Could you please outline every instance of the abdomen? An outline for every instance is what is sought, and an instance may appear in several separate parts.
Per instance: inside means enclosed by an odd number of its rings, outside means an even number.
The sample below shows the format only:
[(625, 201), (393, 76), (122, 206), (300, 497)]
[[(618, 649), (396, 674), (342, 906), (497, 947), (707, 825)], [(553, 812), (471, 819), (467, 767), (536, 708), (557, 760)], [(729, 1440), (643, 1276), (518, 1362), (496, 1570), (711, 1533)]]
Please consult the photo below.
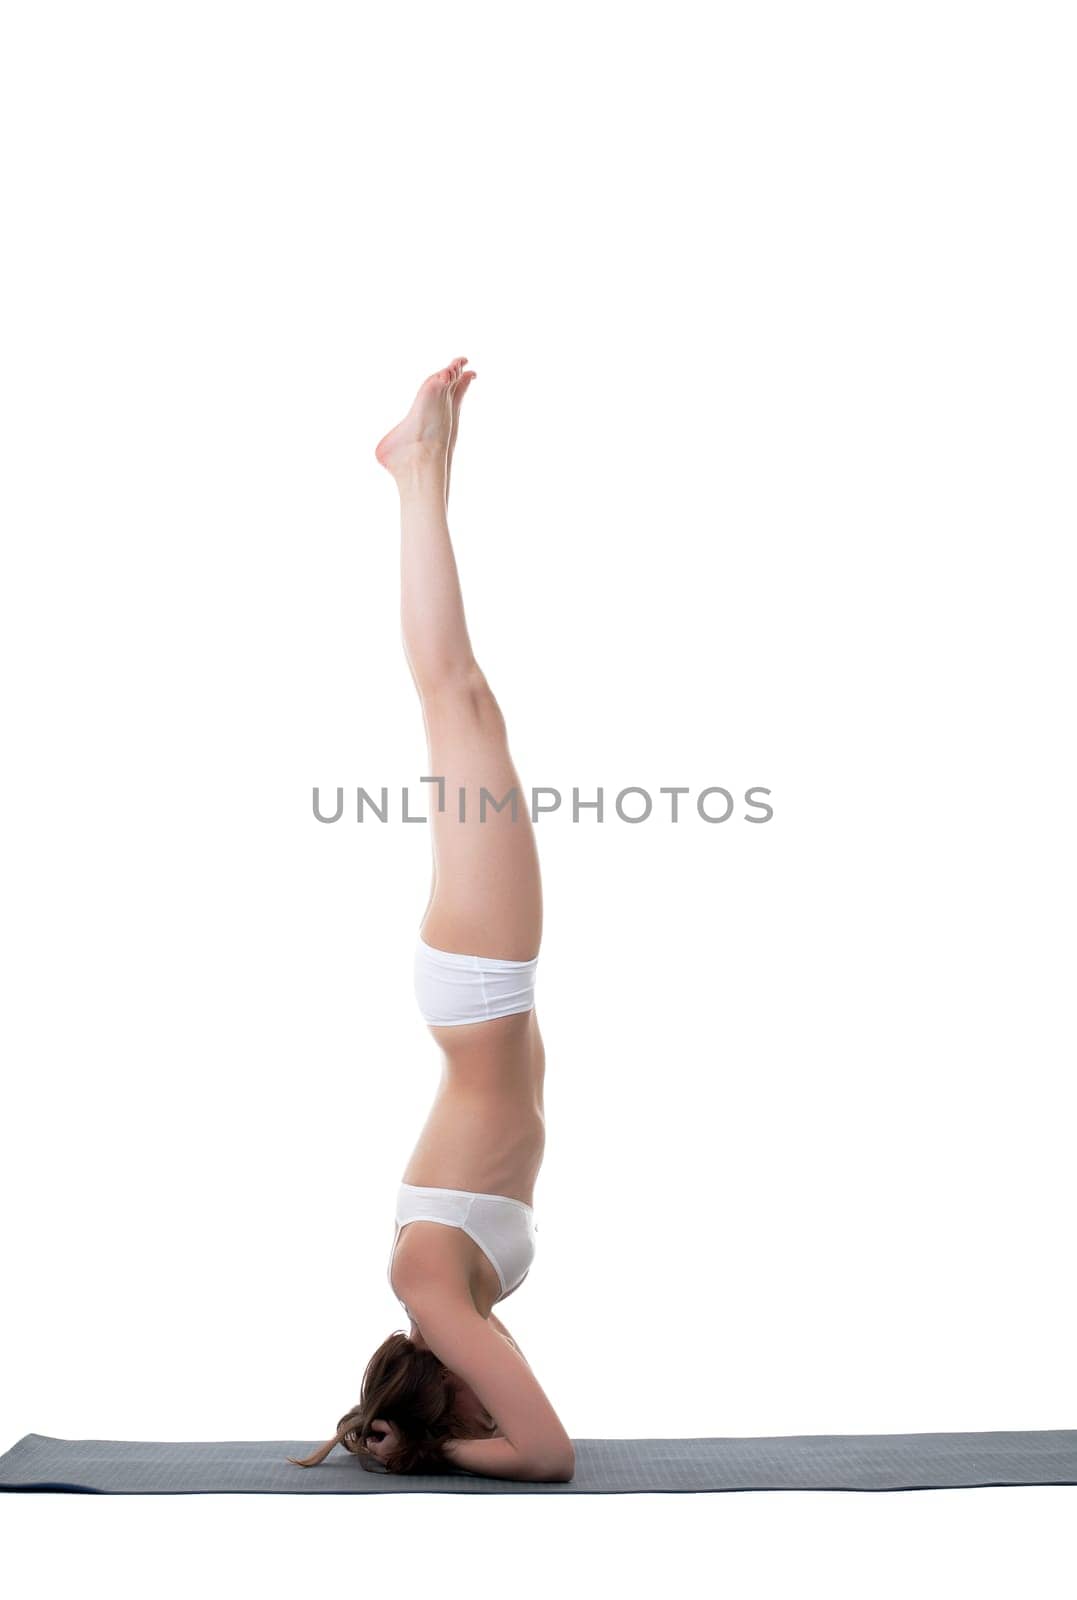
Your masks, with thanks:
[(545, 1142), (543, 1097), (544, 1055), (535, 1012), (459, 1028), (431, 1029), (443, 1052), (442, 1081), (418, 1141), (401, 1179), (406, 1183), (507, 1195), (532, 1205), (534, 1185), (541, 1165)]

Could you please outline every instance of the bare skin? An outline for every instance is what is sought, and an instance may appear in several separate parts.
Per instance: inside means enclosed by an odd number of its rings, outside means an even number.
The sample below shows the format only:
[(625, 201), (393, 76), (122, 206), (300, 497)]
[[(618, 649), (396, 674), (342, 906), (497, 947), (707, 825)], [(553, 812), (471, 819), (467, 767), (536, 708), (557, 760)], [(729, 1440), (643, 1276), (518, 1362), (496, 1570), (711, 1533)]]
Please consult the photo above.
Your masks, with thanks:
[[(385, 435), (375, 448), (376, 459), (395, 476), (411, 462), (431, 457), (440, 461), (443, 446), (445, 454), (445, 497), (447, 502), (462, 401), (470, 384), (478, 375), (472, 370), (465, 370), (467, 357), (457, 358), (447, 367), (425, 380), (405, 418)], [(447, 433), (445, 427), (446, 409), (449, 417)]]
[[(448, 490), (463, 398), (475, 376), (460, 357), (423, 382), (407, 415), (379, 441), (374, 454), (396, 481), (401, 508), (401, 622), (406, 655), (421, 701), (428, 742), (428, 773), (445, 779), (445, 809), (431, 811), (435, 874), (420, 934), (434, 948), (526, 961), (539, 954), (543, 903), (537, 853), (524, 793), (509, 751), (503, 716), (472, 651), (447, 520)], [(401, 1229), (392, 1266), (393, 1288), (409, 1309), (412, 1339), (433, 1350), (457, 1376), (461, 1407), (474, 1422), (476, 1438), (458, 1442), (452, 1457), (467, 1469), (505, 1476), (563, 1475), (572, 1446), (518, 1347), (491, 1311), (501, 1292), (494, 1267), (477, 1245), (460, 1230), (418, 1220)], [(402, 1177), (405, 1183), (509, 1196), (531, 1205), (545, 1145), (543, 1090), (545, 1059), (536, 1011), (490, 1021), (430, 1030), (441, 1051), (441, 1077), (435, 1099)], [(520, 804), (477, 817), (481, 789), (500, 799), (515, 788)], [(382, 1441), (368, 1446), (376, 1456), (393, 1445), (392, 1424), (377, 1422)], [(460, 820), (456, 798), (462, 788), (468, 797), (465, 820)]]

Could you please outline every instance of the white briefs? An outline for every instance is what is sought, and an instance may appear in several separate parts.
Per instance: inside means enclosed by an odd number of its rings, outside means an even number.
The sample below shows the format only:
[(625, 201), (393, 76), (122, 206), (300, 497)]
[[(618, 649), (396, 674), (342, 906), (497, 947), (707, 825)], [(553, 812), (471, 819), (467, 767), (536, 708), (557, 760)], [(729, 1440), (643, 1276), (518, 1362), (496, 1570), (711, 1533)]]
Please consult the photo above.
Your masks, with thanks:
[(533, 1009), (538, 957), (526, 962), (442, 951), (431, 947), (420, 936), (416, 949), (414, 967), (415, 990), (420, 1010), (428, 1024), (434, 1026), (454, 1026), (485, 1021)]

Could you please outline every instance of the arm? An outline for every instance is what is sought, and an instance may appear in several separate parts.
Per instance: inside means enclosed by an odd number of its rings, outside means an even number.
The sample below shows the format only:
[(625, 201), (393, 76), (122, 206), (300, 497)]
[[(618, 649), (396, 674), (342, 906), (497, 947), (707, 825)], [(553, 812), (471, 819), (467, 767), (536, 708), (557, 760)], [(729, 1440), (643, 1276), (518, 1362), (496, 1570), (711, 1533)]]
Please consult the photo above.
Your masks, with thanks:
[(574, 1452), (547, 1464), (530, 1461), (506, 1438), (452, 1440), (442, 1447), (442, 1452), (452, 1465), (477, 1474), (527, 1481), (539, 1481), (568, 1482), (574, 1474)]
[[(450, 1440), (441, 1449), (449, 1463), (461, 1469), (483, 1475), (530, 1481), (568, 1481), (572, 1475), (570, 1462), (554, 1463), (551, 1468), (542, 1470), (524, 1461), (517, 1450), (503, 1436), (489, 1439), (472, 1439)], [(381, 1419), (374, 1419), (374, 1430), (367, 1444), (367, 1452), (383, 1463), (399, 1449), (401, 1441), (396, 1425)]]
[(513, 1337), (505, 1326), (491, 1311), (487, 1320), (509, 1343), (526, 1362), (526, 1357)]
[(409, 1303), (427, 1344), (450, 1371), (470, 1387), (497, 1424), (501, 1438), (456, 1440), (445, 1448), (446, 1458), (465, 1470), (529, 1481), (567, 1481), (574, 1472), (574, 1450), (569, 1436), (523, 1356), (477, 1312), (469, 1295), (446, 1285), (432, 1285), (429, 1281), (419, 1295), (409, 1295)]

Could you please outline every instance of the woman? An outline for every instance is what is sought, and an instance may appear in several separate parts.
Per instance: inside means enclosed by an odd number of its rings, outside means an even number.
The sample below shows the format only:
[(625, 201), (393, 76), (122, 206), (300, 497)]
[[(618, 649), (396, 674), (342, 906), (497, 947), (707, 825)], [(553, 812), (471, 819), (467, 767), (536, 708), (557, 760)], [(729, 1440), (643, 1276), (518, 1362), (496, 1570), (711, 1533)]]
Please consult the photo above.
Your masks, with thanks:
[(429, 748), (435, 877), (415, 956), (418, 1003), (443, 1056), (441, 1086), (399, 1187), (389, 1281), (410, 1319), (409, 1334), (393, 1333), (366, 1366), (360, 1402), (342, 1418), (334, 1438), (296, 1465), (318, 1465), (337, 1443), (392, 1472), (466, 1471), (521, 1480), (568, 1481), (574, 1472), (573, 1443), (518, 1347), (492, 1310), (526, 1277), (534, 1252), (533, 1191), (544, 1149), (544, 1054), (533, 999), (542, 917), (540, 874), (532, 827), (508, 747), (503, 717), (471, 649), (446, 514), (450, 473), (463, 397), (475, 376), (462, 357), (424, 381), (407, 416), (378, 443), (375, 455), (396, 481), (401, 505), (402, 628), (405, 651), (421, 700)]

